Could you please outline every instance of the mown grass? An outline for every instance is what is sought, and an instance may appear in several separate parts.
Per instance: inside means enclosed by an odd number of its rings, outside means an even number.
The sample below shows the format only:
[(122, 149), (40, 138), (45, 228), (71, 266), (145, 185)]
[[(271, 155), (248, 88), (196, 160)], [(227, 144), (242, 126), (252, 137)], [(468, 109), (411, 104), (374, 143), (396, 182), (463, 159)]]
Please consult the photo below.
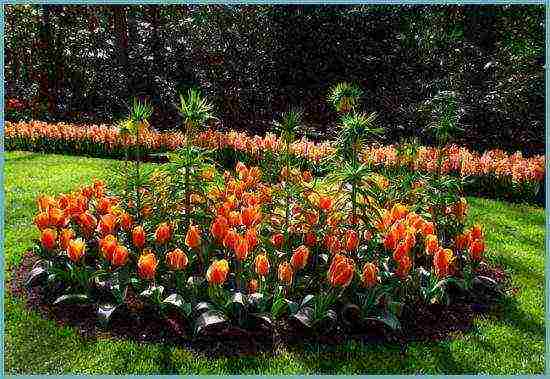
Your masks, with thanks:
[[(174, 346), (158, 344), (141, 344), (130, 341), (103, 338), (83, 339), (74, 328), (59, 326), (26, 309), (20, 300), (5, 292), (5, 369), (7, 374), (175, 374), (441, 374), (479, 373), (492, 374), (519, 374), (542, 373), (544, 369), (544, 209), (528, 206), (475, 198), (469, 198), (471, 206), (469, 222), (481, 222), (487, 230), (488, 258), (491, 263), (500, 265), (510, 273), (513, 285), (519, 287), (519, 293), (503, 302), (491, 315), (476, 320), (474, 329), (450, 341), (411, 343), (403, 350), (394, 344), (368, 345), (350, 343), (329, 351), (317, 346), (307, 346), (290, 350), (275, 356), (264, 355), (241, 358), (207, 358)], [(112, 162), (107, 160), (20, 152), (6, 153), (5, 178), (5, 247), (6, 279), (38, 235), (31, 223), (35, 210), (35, 197), (41, 193), (56, 193), (69, 191), (82, 183), (89, 183), (92, 177), (109, 178)]]

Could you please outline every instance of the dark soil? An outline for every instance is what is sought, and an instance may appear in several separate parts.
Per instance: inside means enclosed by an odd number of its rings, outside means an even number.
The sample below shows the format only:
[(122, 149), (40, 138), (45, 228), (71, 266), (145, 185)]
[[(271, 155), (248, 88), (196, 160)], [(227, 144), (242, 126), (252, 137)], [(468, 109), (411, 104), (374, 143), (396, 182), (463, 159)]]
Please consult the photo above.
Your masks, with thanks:
[[(495, 299), (490, 299), (485, 303), (478, 303), (458, 298), (456, 302), (449, 306), (419, 304), (404, 310), (400, 319), (402, 326), (402, 332), (394, 332), (377, 322), (372, 322), (353, 329), (339, 327), (326, 335), (312, 335), (311, 331), (305, 330), (286, 320), (278, 321), (272, 329), (261, 324), (245, 329), (232, 326), (213, 329), (198, 337), (192, 336), (192, 329), (186, 320), (176, 313), (161, 317), (150, 311), (140, 311), (131, 306), (113, 316), (109, 328), (105, 329), (98, 324), (94, 305), (51, 305), (45, 300), (46, 294), (43, 288), (39, 286), (28, 288), (23, 284), (37, 259), (33, 253), (29, 252), (24, 255), (20, 265), (15, 269), (11, 280), (7, 285), (8, 290), (16, 296), (24, 300), (28, 307), (48, 319), (54, 320), (57, 324), (70, 326), (76, 328), (81, 336), (91, 339), (103, 338), (130, 339), (139, 342), (149, 342), (175, 344), (209, 356), (238, 356), (255, 354), (262, 352), (274, 354), (285, 346), (298, 347), (305, 344), (317, 343), (325, 345), (337, 345), (349, 340), (355, 340), (367, 343), (397, 343), (404, 348), (408, 342), (421, 340), (435, 341), (449, 339), (456, 333), (466, 332), (472, 328), (473, 319), (489, 311)], [(504, 272), (501, 268), (491, 268), (486, 266), (479, 270), (482, 274), (500, 283), (507, 279)], [(512, 289), (513, 294), (518, 289)]]

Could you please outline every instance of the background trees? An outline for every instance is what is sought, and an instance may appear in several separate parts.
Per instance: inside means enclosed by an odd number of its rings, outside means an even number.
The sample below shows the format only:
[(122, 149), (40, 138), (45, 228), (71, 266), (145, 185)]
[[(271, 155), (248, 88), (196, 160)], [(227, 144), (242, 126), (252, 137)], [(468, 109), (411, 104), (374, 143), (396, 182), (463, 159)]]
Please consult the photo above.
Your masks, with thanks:
[(465, 130), (459, 141), (479, 149), (499, 147), (541, 153), (544, 148), (544, 10), (542, 6), (323, 6), (315, 5), (263, 6), (112, 5), (78, 6), (6, 5), (5, 64), (6, 96), (29, 100), (36, 118), (79, 121), (111, 121), (126, 112), (131, 95), (147, 96), (156, 107), (151, 124), (160, 129), (172, 127), (177, 120), (176, 93), (193, 86), (201, 86), (215, 104), (223, 126), (262, 134), (269, 127), (274, 113), (287, 110), (290, 104), (304, 107), (304, 121), (323, 137), (331, 137), (335, 120), (326, 103), (327, 89), (337, 81), (355, 81), (366, 90), (363, 102), (367, 111), (378, 111), (387, 142), (414, 135), (429, 144), (434, 137), (423, 129), (436, 117), (438, 99), (452, 97), (457, 104), (458, 121)]

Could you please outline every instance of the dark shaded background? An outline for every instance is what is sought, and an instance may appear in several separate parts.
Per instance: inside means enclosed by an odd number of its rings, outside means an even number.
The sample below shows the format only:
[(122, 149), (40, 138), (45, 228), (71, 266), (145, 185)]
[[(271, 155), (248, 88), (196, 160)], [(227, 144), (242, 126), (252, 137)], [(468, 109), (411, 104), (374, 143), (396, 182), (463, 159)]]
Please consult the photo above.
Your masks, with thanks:
[(460, 124), (466, 131), (457, 141), (476, 149), (499, 148), (534, 153), (544, 153), (544, 6), (315, 6), (311, 5), (273, 6), (144, 6), (73, 6), (5, 5), (5, 63), (6, 97), (26, 100), (36, 119), (82, 122), (110, 122), (122, 116), (130, 98), (135, 95), (151, 98), (156, 108), (152, 124), (159, 129), (171, 128), (180, 121), (175, 108), (176, 92), (192, 86), (200, 86), (215, 104), (221, 127), (247, 130), (262, 134), (269, 128), (275, 114), (295, 105), (304, 107), (306, 123), (318, 132), (313, 138), (331, 138), (336, 117), (328, 108), (325, 99), (329, 87), (339, 81), (355, 81), (365, 89), (364, 109), (379, 112), (380, 126), (386, 127), (385, 142), (392, 142), (408, 136), (419, 136), (422, 143), (431, 143), (431, 135), (423, 130), (432, 120), (431, 101), (443, 91), (454, 93), (459, 102)]

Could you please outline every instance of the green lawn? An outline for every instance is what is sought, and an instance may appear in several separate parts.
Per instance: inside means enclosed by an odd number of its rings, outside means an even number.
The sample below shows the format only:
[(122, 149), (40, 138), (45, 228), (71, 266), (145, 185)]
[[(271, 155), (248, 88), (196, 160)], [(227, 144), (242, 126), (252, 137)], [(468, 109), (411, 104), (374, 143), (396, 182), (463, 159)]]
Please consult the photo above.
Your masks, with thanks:
[[(317, 347), (284, 352), (277, 356), (261, 356), (242, 358), (205, 358), (174, 346), (157, 344), (143, 344), (105, 339), (83, 339), (71, 328), (58, 326), (25, 309), (20, 300), (5, 293), (5, 369), (8, 374), (218, 374), (413, 374), (457, 374), (461, 373), (516, 374), (544, 373), (544, 209), (470, 197), (469, 223), (480, 222), (486, 227), (490, 261), (503, 266), (511, 275), (513, 284), (521, 289), (517, 296), (506, 300), (495, 314), (475, 321), (475, 329), (451, 341), (432, 343), (410, 343), (403, 355), (397, 345), (362, 345), (352, 342), (334, 351), (317, 353)], [(70, 191), (81, 183), (89, 183), (92, 177), (108, 178), (112, 161), (97, 159), (9, 151), (6, 155), (5, 176), (5, 248), (6, 278), (10, 277), (12, 268), (20, 262), (22, 254), (31, 247), (31, 239), (38, 235), (31, 221), (35, 211), (35, 197), (41, 193), (56, 193)]]

